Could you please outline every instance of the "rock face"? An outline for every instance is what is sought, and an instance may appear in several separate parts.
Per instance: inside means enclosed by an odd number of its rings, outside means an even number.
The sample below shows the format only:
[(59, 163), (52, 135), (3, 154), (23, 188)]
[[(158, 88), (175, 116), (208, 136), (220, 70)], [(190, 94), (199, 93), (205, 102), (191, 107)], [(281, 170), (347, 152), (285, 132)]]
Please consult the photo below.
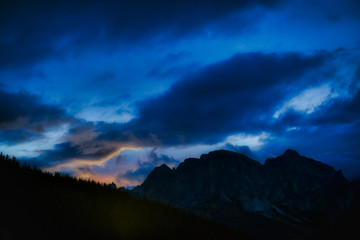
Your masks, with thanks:
[(252, 212), (270, 218), (294, 223), (305, 224), (316, 221), (321, 218), (331, 219), (336, 216), (349, 205), (352, 198), (352, 192), (349, 184), (342, 173), (327, 165), (299, 155), (296, 151), (288, 150), (281, 156), (266, 160), (264, 165), (242, 154), (223, 150), (219, 150), (202, 155), (199, 160), (194, 158), (187, 159), (175, 169), (171, 169), (165, 165), (155, 168), (141, 185), (131, 191), (134, 195), (164, 202), (177, 207), (195, 210), (217, 206), (224, 206), (237, 212)]
[(287, 150), (284, 154), (276, 158), (265, 160), (264, 169), (267, 175), (267, 182), (265, 186), (266, 193), (265, 197), (275, 206), (286, 213), (305, 222), (307, 218), (301, 219), (301, 215), (306, 216), (306, 213), (317, 214), (322, 214), (330, 218), (332, 218), (340, 214), (340, 212), (350, 205), (353, 193), (348, 182), (340, 171), (335, 171), (335, 169), (327, 165), (317, 161), (301, 156), (296, 152), (292, 150)]

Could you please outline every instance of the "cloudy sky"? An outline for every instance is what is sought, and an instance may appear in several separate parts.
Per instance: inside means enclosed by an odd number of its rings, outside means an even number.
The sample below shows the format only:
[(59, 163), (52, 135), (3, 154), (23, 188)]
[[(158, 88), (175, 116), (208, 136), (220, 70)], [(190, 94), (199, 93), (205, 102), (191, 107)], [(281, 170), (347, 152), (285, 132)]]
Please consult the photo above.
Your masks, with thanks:
[(144, 0), (120, 1), (1, 1), (0, 12), (0, 151), (50, 171), (58, 171), (80, 177), (127, 186), (139, 185), (152, 168), (163, 163), (175, 167), (187, 157), (198, 157), (203, 153), (218, 149), (226, 149), (244, 153), (261, 162), (267, 158), (279, 155), (288, 148), (341, 169), (349, 179), (360, 175), (360, 2), (356, 0), (268, 0), (150, 1)]

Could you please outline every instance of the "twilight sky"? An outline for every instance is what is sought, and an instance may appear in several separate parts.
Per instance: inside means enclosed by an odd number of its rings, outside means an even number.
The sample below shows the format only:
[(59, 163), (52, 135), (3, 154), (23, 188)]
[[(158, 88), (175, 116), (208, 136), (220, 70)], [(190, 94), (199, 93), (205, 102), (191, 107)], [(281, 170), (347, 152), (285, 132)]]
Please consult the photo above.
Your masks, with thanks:
[(244, 153), (262, 163), (266, 158), (279, 155), (287, 148), (295, 149), (301, 154), (329, 164), (340, 170), (349, 178), (360, 176), (360, 0), (228, 0), (190, 1), (186, 0), (160, 1), (137, 0), (101, 1), (9, 1), (0, 2), (0, 150), (49, 171), (56, 171), (104, 182), (114, 182), (123, 186), (138, 185), (154, 167), (165, 163), (174, 168), (187, 157), (198, 157), (203, 153), (218, 149), (226, 149)]

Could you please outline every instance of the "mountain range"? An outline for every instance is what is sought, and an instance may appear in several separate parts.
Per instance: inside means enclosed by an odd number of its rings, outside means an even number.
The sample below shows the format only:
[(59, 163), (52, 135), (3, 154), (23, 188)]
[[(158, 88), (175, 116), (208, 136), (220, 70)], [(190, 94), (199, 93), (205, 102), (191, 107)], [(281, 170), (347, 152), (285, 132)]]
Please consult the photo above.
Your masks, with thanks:
[(259, 239), (308, 239), (316, 231), (334, 223), (345, 210), (350, 208), (356, 199), (358, 193), (356, 189), (343, 175), (341, 171), (337, 171), (333, 167), (303, 156), (293, 150), (288, 149), (281, 156), (268, 159), (262, 164), (242, 154), (223, 150), (219, 150), (204, 154), (199, 158), (188, 158), (175, 169), (171, 169), (164, 164), (154, 169), (148, 176), (142, 184), (131, 191), (133, 196), (163, 202), (218, 221), (241, 230), (249, 232)]

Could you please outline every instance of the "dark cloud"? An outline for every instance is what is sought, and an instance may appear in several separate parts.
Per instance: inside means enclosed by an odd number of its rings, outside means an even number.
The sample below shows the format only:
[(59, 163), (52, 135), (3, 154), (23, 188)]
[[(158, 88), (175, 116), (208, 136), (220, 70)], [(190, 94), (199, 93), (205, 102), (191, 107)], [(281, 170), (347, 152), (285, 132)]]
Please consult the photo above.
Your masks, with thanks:
[(65, 143), (56, 144), (52, 150), (45, 150), (39, 158), (46, 160), (44, 161), (55, 162), (59, 162), (68, 159), (83, 157), (86, 154), (82, 154), (81, 150), (76, 146), (71, 146), (73, 145), (69, 142), (63, 142)]
[(335, 99), (322, 108), (319, 109), (320, 111), (312, 116), (311, 121), (313, 125), (334, 124), (339, 124), (356, 122), (360, 122), (360, 89), (353, 97), (343, 99)]
[(11, 93), (0, 90), (0, 100), (3, 104), (0, 105), (0, 113), (1, 111), (0, 120), (0, 124), (4, 124), (13, 122), (20, 118), (30, 118), (30, 122), (34, 123), (40, 121), (44, 119), (51, 120), (63, 119), (66, 114), (62, 109), (57, 106), (53, 105), (49, 105), (42, 103), (39, 97), (31, 94), (27, 92), (23, 91), (16, 93)]
[[(157, 137), (148, 132), (134, 132), (128, 129), (127, 130), (124, 124), (99, 122), (99, 123), (81, 121), (79, 120), (74, 121), (74, 122), (66, 135), (61, 139), (61, 143), (55, 145), (53, 149), (39, 151), (40, 155), (36, 159), (32, 159), (39, 167), (48, 166), (52, 166), (61, 162), (65, 162), (70, 160), (79, 159), (93, 160), (95, 162), (102, 158), (107, 157), (116, 152), (122, 147), (137, 147), (156, 146), (160, 145)], [(121, 156), (116, 159), (116, 163), (125, 159)]]
[[(11, 68), (35, 63), (49, 57), (58, 57), (71, 52), (75, 54), (85, 48), (97, 47), (101, 46), (105, 49), (111, 49), (111, 44), (118, 43), (132, 44), (147, 39), (175, 38), (201, 32), (212, 24), (217, 23), (223, 19), (227, 19), (247, 8), (256, 5), (271, 7), (277, 4), (280, 0), (263, 0), (221, 1), (217, 0), (207, 1), (191, 1), (185, 0), (165, 1), (161, 0), (151, 1), (140, 0), (128, 1), (47, 1), (43, 0), (33, 1), (9, 1), (2, 1), (0, 12), (0, 50), (1, 54), (0, 61), (0, 66)], [(220, 24), (219, 29), (223, 30), (232, 27), (232, 24)], [(248, 21), (248, 25), (253, 23)]]
[(64, 123), (73, 121), (62, 108), (56, 105), (52, 105), (44, 104), (39, 97), (24, 91), (16, 93), (11, 93), (0, 90), (0, 102), (2, 103), (0, 106), (0, 141), (4, 142), (13, 143), (28, 140), (42, 134), (45, 131), (49, 128), (58, 126)]
[(19, 143), (27, 141), (36, 139), (42, 136), (25, 129), (18, 129), (16, 130), (0, 130), (0, 142), (3, 144), (10, 145)]
[[(323, 52), (319, 52), (313, 55), (307, 56), (296, 53), (272, 54), (252, 53), (238, 54), (225, 61), (210, 65), (204, 68), (191, 76), (176, 83), (164, 94), (158, 97), (138, 103), (139, 117), (127, 124), (127, 128), (134, 132), (153, 133), (164, 144), (199, 143), (215, 143), (231, 133), (244, 131), (249, 132), (264, 131), (269, 126), (269, 122), (278, 105), (298, 90), (316, 83), (314, 80), (306, 81), (301, 77), (310, 72), (319, 69), (331, 54)], [(112, 130), (113, 138), (117, 135)], [(291, 85), (293, 92), (289, 91)]]
[(157, 146), (161, 145), (160, 141), (158, 140), (157, 136), (152, 133), (151, 130), (147, 129), (137, 130), (139, 129), (133, 129), (127, 124), (112, 123), (108, 123), (100, 122), (102, 123), (97, 123), (95, 127), (97, 132), (100, 134), (97, 136), (96, 141), (104, 141), (115, 142), (122, 145), (131, 146), (140, 146), (144, 147), (149, 146)]
[(54, 149), (48, 150), (44, 150), (40, 151), (40, 155), (36, 159), (35, 163), (40, 167), (51, 166), (55, 165), (61, 162), (65, 162), (69, 160), (76, 159), (82, 159), (98, 161), (100, 158), (105, 157), (114, 152), (118, 149), (118, 146), (113, 145), (100, 142), (92, 141), (85, 141), (75, 145), (70, 142), (65, 142), (54, 145)]

